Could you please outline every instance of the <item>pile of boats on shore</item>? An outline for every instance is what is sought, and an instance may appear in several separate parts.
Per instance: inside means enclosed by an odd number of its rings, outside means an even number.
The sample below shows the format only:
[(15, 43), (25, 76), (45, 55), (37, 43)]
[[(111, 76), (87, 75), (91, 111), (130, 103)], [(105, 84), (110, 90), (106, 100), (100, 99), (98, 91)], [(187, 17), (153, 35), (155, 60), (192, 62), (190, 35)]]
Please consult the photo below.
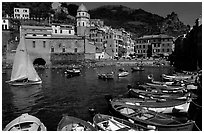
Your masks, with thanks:
[[(57, 127), (57, 131), (192, 131), (195, 125), (196, 125), (195, 121), (187, 119), (186, 117), (177, 117), (180, 116), (185, 116), (188, 112), (190, 104), (197, 96), (191, 92), (197, 89), (200, 81), (198, 72), (195, 76), (195, 74), (179, 74), (171, 76), (162, 74), (163, 80), (169, 80), (165, 82), (155, 81), (154, 82), (153, 75), (148, 75), (148, 77), (151, 81), (145, 84), (141, 84), (135, 87), (133, 87), (130, 85), (127, 86), (128, 90), (127, 93), (115, 97), (108, 95), (105, 97), (107, 101), (110, 108), (111, 115), (107, 115), (99, 113), (96, 113), (92, 107), (89, 111), (93, 113), (93, 123), (87, 122), (81, 119), (72, 116), (64, 115)], [(23, 114), (9, 123), (4, 129), (4, 131), (46, 131), (47, 129), (43, 123), (39, 119), (31, 115), (27, 114)], [(191, 85), (190, 88), (186, 86)]]

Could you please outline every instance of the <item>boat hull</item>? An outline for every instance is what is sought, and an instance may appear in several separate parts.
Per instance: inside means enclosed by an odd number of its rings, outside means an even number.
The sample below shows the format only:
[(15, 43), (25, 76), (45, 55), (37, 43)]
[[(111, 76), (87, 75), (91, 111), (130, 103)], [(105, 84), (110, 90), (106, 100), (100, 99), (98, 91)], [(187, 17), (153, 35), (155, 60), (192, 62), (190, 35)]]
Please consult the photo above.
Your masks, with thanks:
[(129, 73), (127, 72), (122, 72), (118, 74), (118, 77), (125, 77), (129, 75)]
[(160, 113), (169, 113), (167, 114), (174, 113), (186, 113), (188, 112), (191, 100), (175, 100), (171, 99), (166, 101), (159, 101), (155, 99), (151, 100), (145, 100), (138, 98), (117, 98), (119, 99), (114, 99), (115, 101), (120, 102), (124, 104), (129, 106), (133, 106), (144, 107), (155, 112)]
[[(122, 117), (123, 118), (128, 120), (129, 119), (133, 120), (136, 123), (138, 123), (147, 127), (152, 127), (157, 129), (155, 130), (162, 131), (192, 131), (193, 127), (195, 123), (195, 121), (180, 122), (174, 117), (160, 113), (157, 113), (153, 111), (149, 110), (144, 111), (146, 114), (146, 111), (150, 113), (149, 114), (153, 114), (153, 117), (150, 116), (150, 117), (146, 119), (143, 115), (139, 116), (141, 115), (137, 114), (137, 111), (129, 114), (125, 114), (119, 111), (119, 110), (127, 108), (134, 110), (140, 108), (141, 110), (141, 107), (137, 107), (137, 106), (132, 107), (128, 105), (124, 105), (120, 103), (114, 102), (110, 100), (109, 103), (110, 108), (111, 106), (111, 111), (115, 114), (116, 114)], [(130, 109), (129, 111), (131, 111)]]
[(33, 85), (37, 85), (42, 84), (42, 81), (36, 81), (22, 82), (17, 82), (13, 81), (15, 82), (9, 82), (10, 85), (15, 86), (22, 86)]
[(99, 130), (106, 131), (144, 131), (151, 130), (146, 127), (141, 125), (132, 123), (126, 120), (111, 116), (107, 115), (100, 114), (96, 114), (93, 118), (93, 124), (94, 124), (96, 128), (97, 126)]
[(8, 124), (7, 125), (4, 129), (4, 131), (45, 131), (47, 130), (43, 123), (37, 118), (33, 116), (29, 115), (26, 113), (27, 114), (23, 114), (12, 121)]
[(97, 131), (97, 129), (95, 128), (87, 122), (78, 118), (70, 116), (64, 116), (58, 124), (57, 129), (57, 131)]

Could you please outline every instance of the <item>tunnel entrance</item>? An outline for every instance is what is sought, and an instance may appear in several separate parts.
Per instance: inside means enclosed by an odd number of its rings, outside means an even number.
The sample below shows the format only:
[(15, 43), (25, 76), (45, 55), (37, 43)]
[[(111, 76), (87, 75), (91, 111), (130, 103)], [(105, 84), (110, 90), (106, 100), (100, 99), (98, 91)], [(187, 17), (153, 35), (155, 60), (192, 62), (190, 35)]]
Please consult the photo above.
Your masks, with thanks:
[(46, 61), (45, 60), (41, 58), (38, 58), (34, 60), (33, 65), (43, 65), (43, 67), (46, 63)]

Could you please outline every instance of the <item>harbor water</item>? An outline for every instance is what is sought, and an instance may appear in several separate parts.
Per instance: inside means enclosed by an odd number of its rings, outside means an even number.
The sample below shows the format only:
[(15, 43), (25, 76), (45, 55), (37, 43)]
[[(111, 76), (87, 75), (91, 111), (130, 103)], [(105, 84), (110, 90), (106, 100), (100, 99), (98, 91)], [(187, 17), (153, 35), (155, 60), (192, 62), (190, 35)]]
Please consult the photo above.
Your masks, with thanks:
[[(64, 114), (80, 118), (87, 121), (92, 121), (92, 118), (88, 109), (91, 107), (95, 108), (99, 112), (104, 114), (108, 114), (108, 106), (105, 99), (105, 95), (119, 95), (127, 92), (127, 85), (130, 84), (134, 85), (140, 83), (148, 81), (147, 76), (149, 74), (153, 74), (155, 80), (160, 80), (163, 73), (167, 74), (172, 73), (172, 67), (166, 67), (146, 66), (145, 71), (131, 72), (131, 66), (104, 66), (102, 67), (83, 67), (81, 70), (81, 74), (82, 75), (70, 78), (67, 78), (64, 73), (65, 69), (36, 69), (43, 82), (41, 85), (36, 85), (24, 87), (14, 87), (7, 84), (4, 82), (10, 79), (11, 69), (6, 69), (2, 76), (2, 129), (12, 120), (19, 116), (23, 113), (28, 113), (37, 117), (42, 121), (49, 131), (54, 131), (57, 129), (57, 125)], [(113, 71), (116, 77), (112, 80), (104, 80), (98, 79), (97, 74), (109, 72)], [(123, 67), (131, 73), (127, 77), (119, 78), (117, 76), (118, 69)]]

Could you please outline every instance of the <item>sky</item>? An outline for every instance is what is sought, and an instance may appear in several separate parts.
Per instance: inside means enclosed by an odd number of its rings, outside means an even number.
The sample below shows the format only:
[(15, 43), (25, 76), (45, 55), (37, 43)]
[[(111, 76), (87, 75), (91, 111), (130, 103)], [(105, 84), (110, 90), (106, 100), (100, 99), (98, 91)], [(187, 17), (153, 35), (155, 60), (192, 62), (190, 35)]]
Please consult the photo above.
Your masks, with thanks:
[[(156, 2), (158, 1), (152, 2), (153, 1), (147, 2), (137, 2), (133, 1), (127, 2), (116, 2), (112, 0), (112, 2), (106, 2), (99, 0), (99, 2), (83, 1), (82, 0), (79, 2), (69, 2), (71, 3), (79, 5), (82, 3), (86, 6), (88, 10), (89, 10), (105, 5), (123, 5), (133, 9), (138, 9), (140, 8), (148, 12), (159, 15), (160, 16), (165, 17), (172, 12), (173, 12), (177, 13), (179, 18), (184, 24), (192, 26), (195, 24), (195, 20), (200, 17), (201, 17), (202, 13), (202, 2), (196, 1), (198, 2), (192, 2), (188, 1), (184, 2), (185, 1), (177, 2)], [(66, 2), (68, 1), (64, 1), (62, 2)]]

